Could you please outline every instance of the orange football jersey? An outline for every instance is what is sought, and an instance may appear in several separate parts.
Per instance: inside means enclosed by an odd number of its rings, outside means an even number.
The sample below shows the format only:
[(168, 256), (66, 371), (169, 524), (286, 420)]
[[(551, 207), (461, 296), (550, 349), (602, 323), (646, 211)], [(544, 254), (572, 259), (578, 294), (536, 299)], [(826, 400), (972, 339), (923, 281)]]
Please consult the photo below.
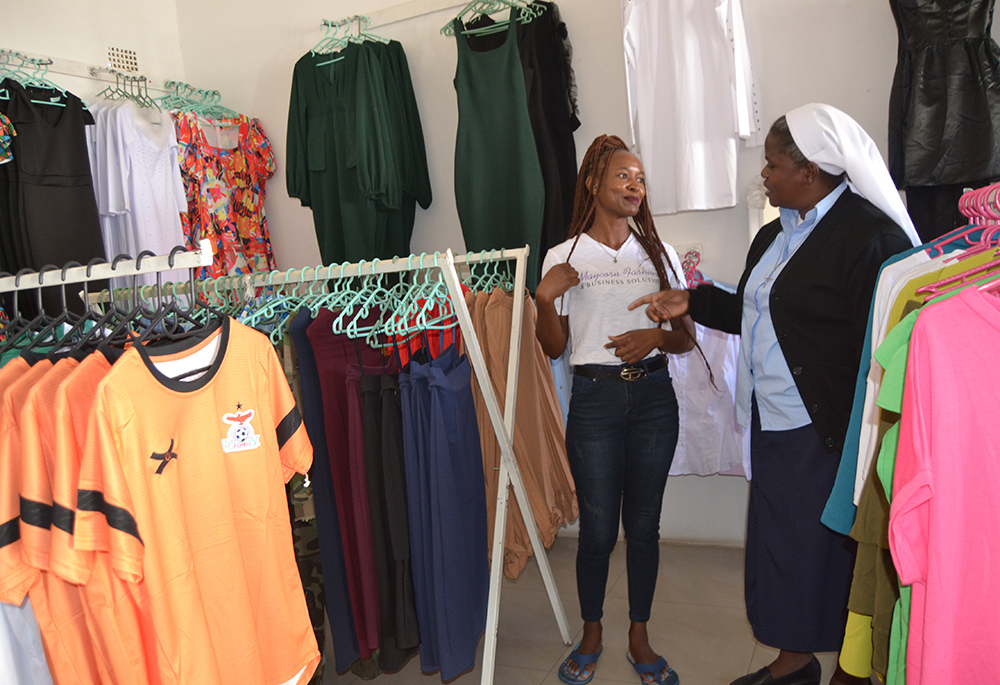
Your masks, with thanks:
[[(50, 571), (68, 581), (79, 584), (87, 607), (94, 649), (116, 685), (176, 685), (179, 681), (170, 667), (149, 616), (142, 608), (149, 601), (145, 583), (131, 584), (118, 577), (112, 568), (109, 554), (77, 550), (73, 546), (73, 526), (54, 526), (51, 534)], [(68, 518), (75, 521), (77, 487), (79, 480), (79, 463), (85, 442), (88, 419), (99, 384), (111, 369), (111, 361), (105, 353), (96, 352), (89, 356), (59, 385), (53, 401), (52, 416), (55, 434), (55, 467), (51, 475), (54, 506), (70, 512)]]
[[(0, 521), (4, 522), (4, 538), (0, 542), (0, 600), (19, 605), (38, 576), (38, 570), (24, 563), (21, 558), (20, 503), (19, 489), (21, 476), (21, 455), (20, 434), (18, 425), (20, 409), (33, 385), (52, 368), (52, 363), (46, 359), (31, 366), (21, 374), (4, 390), (0, 410)], [(26, 363), (21, 357), (7, 364)]]
[(266, 336), (227, 318), (198, 342), (185, 341), (153, 350), (133, 347), (113, 366), (97, 389), (81, 460), (74, 545), (78, 549), (109, 553), (114, 572), (131, 583), (144, 585), (148, 594), (147, 612), (171, 667), (182, 683), (283, 685), (308, 682), (320, 658), (296, 565), (284, 485), (294, 472), (305, 473), (312, 461), (310, 442), (277, 357)]
[[(24, 550), (48, 542), (47, 530), (52, 520), (52, 504), (24, 498), (19, 490), (25, 476), (25, 464), (30, 464), (29, 471), (34, 470), (35, 458), (41, 456), (32, 440), (38, 437), (35, 424), (28, 425), (29, 453), (25, 452), (22, 436), (24, 410), (36, 388), (44, 389), (51, 384), (46, 381), (55, 370), (51, 361), (44, 359), (37, 362), (6, 389), (0, 419), (0, 461), (9, 480), (5, 479), (0, 490), (0, 506), (5, 512), (11, 510), (16, 500), (20, 517), (20, 539), (15, 543), (4, 547), (9, 577), (6, 573), (0, 582), (5, 601), (20, 603), (25, 592), (29, 595), (35, 612), (52, 677), (56, 684), (99, 684), (107, 680), (105, 670), (94, 652), (87, 622), (87, 612), (79, 588), (46, 573), (26, 562), (26, 558), (37, 558), (37, 551)], [(28, 491), (33, 494), (39, 485), (38, 479), (29, 477)]]

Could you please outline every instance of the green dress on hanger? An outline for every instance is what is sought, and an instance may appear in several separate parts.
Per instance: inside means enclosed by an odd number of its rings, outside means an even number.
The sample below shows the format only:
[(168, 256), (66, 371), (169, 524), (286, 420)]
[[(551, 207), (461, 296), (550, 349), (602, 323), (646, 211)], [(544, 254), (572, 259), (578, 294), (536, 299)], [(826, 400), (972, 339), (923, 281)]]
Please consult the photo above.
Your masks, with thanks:
[[(306, 53), (294, 67), (288, 123), (286, 180), (289, 196), (299, 198), (303, 206), (311, 207), (322, 259), (325, 264), (352, 262), (387, 256), (379, 252), (385, 242), (385, 219), (378, 214), (380, 209), (399, 209), (402, 195), (399, 172), (394, 157), (389, 109), (379, 60), (366, 45), (351, 43), (336, 55)], [(338, 61), (323, 65), (338, 57)]]
[(527, 272), (527, 285), (532, 292), (538, 283), (538, 251), (544, 212), (545, 188), (528, 112), (523, 73), (518, 50), (516, 30), (516, 10), (512, 9), (504, 43), (492, 50), (481, 52), (472, 50), (460, 19), (454, 19), (454, 31), (458, 45), (458, 63), (454, 82), (458, 97), (459, 119), (455, 158), (455, 180), (456, 202), (467, 250), (475, 252), (500, 248), (516, 248), (528, 245), (530, 250)]

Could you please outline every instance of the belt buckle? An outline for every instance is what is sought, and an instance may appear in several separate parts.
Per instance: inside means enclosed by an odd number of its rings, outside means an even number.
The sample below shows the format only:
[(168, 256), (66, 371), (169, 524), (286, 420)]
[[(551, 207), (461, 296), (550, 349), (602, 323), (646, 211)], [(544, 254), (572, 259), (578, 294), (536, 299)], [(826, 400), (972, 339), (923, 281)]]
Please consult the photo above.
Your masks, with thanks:
[(645, 378), (648, 374), (645, 369), (630, 366), (626, 366), (620, 370), (620, 377), (627, 381), (636, 381)]

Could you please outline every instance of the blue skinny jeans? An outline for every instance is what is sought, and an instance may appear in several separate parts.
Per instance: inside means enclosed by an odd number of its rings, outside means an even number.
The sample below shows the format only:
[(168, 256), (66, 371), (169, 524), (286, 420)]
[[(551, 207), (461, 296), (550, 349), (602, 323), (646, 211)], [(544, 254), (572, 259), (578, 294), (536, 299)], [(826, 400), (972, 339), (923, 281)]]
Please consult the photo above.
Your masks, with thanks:
[(659, 565), (659, 523), (665, 485), (679, 435), (678, 405), (668, 370), (663, 368), (638, 381), (605, 378), (595, 379), (574, 375), (566, 438), (569, 462), (576, 486), (580, 510), (580, 530), (576, 569), (581, 614), (584, 621), (596, 621), (602, 619), (610, 556), (616, 544), (621, 520), (627, 547), (627, 569), (630, 621), (641, 622), (649, 621)]

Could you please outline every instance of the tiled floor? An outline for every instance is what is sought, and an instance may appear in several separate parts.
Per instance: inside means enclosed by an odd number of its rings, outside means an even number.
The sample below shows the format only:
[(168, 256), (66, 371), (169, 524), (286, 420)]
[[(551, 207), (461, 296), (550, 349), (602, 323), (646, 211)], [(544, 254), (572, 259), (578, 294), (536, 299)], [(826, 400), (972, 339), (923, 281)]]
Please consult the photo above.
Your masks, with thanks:
[[(665, 655), (678, 673), (683, 685), (728, 685), (735, 677), (758, 669), (772, 661), (776, 652), (755, 642), (745, 616), (743, 593), (743, 550), (734, 548), (662, 543), (658, 585), (649, 628), (653, 647)], [(572, 648), (563, 643), (536, 563), (532, 559), (518, 580), (503, 582), (494, 682), (498, 685), (559, 685), (557, 668)], [(641, 682), (626, 659), (628, 616), (624, 542), (620, 542), (612, 555), (604, 620), (604, 652), (599, 662), (593, 683), (637, 683)], [(559, 537), (548, 554), (575, 645), (583, 629), (575, 589), (576, 537)], [(422, 675), (417, 656), (400, 673), (380, 675), (375, 681), (388, 685), (431, 685), (441, 682), (438, 674)], [(481, 677), (483, 643), (481, 639), (476, 669), (450, 682), (462, 685), (479, 684)], [(338, 676), (330, 671), (323, 683), (342, 685), (365, 682), (350, 673)], [(819, 654), (826, 684), (835, 666), (835, 654)]]

